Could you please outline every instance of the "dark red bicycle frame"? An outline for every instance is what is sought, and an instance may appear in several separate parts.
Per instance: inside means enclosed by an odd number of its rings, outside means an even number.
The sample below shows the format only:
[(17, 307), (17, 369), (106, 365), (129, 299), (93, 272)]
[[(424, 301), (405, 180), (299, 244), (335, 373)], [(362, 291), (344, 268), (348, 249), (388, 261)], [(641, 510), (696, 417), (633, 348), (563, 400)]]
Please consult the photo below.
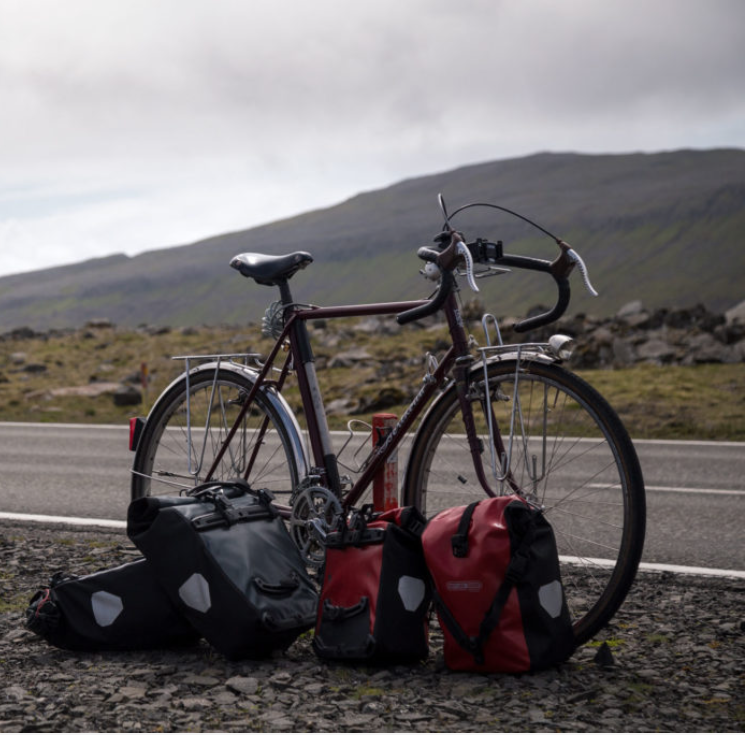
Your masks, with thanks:
[[(336, 457), (328, 448), (329, 435), (314, 369), (306, 370), (305, 366), (315, 363), (306, 324), (308, 320), (369, 316), (396, 315), (430, 302), (418, 301), (378, 303), (363, 305), (294, 308), (247, 396), (244, 405), (206, 477), (207, 482), (221, 461), (226, 450), (252, 403), (258, 390), (271, 386), (281, 389), (291, 368), (296, 372), (315, 467), (321, 477), (321, 483), (341, 496)], [(476, 470), (482, 484), (488, 493), (489, 485), (483, 472), (473, 416), (467, 394), (467, 376), (473, 361), (457, 303), (456, 294), (453, 290), (448, 296), (442, 308), (447, 320), (453, 343), (386, 439), (375, 451), (351, 490), (341, 499), (344, 507), (352, 507), (360, 498), (382, 465), (395, 449), (452, 370), (458, 389), (465, 424), (464, 428), (470, 444)], [(279, 377), (275, 382), (267, 379), (281, 348), (289, 343), (289, 350)], [(269, 426), (266, 418), (262, 432)], [(250, 473), (252, 461), (245, 474)]]

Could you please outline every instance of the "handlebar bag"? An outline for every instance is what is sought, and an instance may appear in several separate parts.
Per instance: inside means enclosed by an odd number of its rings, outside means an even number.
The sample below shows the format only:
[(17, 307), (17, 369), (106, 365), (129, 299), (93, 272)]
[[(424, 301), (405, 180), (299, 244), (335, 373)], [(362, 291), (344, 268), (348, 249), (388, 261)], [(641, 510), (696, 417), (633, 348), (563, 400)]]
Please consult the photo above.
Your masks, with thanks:
[(177, 610), (159, 584), (151, 566), (144, 558), (112, 569), (83, 576), (60, 573), (53, 574), (48, 587), (39, 590), (33, 597), (26, 612), (26, 627), (53, 645), (65, 649), (88, 651), (153, 649), (195, 644), (201, 636)]
[(128, 535), (152, 566), (159, 581), (172, 601), (190, 622), (217, 650), (230, 659), (257, 658), (288, 647), (298, 636), (313, 627), (318, 598), (314, 585), (307, 573), (301, 557), (267, 491), (254, 491), (244, 482), (214, 483), (199, 487), (188, 497), (144, 497), (131, 502), (128, 512)]
[(367, 506), (348, 522), (344, 517), (339, 519), (336, 529), (327, 535), (325, 565), (313, 643), (316, 653), (322, 658), (382, 662), (425, 660), (428, 653), (428, 631), (427, 614), (431, 600), (430, 586), (421, 546), (421, 534), (426, 522), (415, 508), (400, 508), (386, 512), (373, 519)]
[(516, 495), (491, 498), (443, 511), (429, 521), (422, 538), (425, 557), (434, 585), (433, 597), (444, 638), (444, 661), (450, 669), (480, 672), (527, 672), (549, 667), (567, 660), (575, 648), (574, 636), (561, 581), (558, 556), (553, 530), (542, 513)]

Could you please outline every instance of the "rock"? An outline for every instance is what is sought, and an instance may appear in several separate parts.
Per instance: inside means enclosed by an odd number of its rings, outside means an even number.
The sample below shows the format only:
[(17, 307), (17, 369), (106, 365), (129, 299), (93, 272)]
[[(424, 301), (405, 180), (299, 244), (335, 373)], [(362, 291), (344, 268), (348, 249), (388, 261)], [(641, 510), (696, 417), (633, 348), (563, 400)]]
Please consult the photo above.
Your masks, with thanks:
[(117, 406), (133, 406), (141, 404), (143, 399), (141, 391), (132, 385), (120, 385), (115, 391), (113, 395), (114, 404)]
[(20, 369), (24, 372), (32, 374), (37, 374), (42, 373), (47, 371), (47, 365), (40, 363), (30, 363), (25, 365)]
[(636, 351), (637, 357), (641, 360), (658, 364), (665, 364), (671, 362), (677, 353), (676, 348), (667, 342), (660, 339), (651, 339), (637, 346)]
[(614, 365), (620, 367), (628, 366), (634, 363), (637, 358), (633, 345), (626, 340), (619, 338), (615, 338), (613, 342), (613, 349)]
[(29, 696), (25, 689), (23, 687), (16, 685), (10, 685), (4, 689), (4, 696), (8, 699), (18, 702)]
[(635, 300), (626, 304), (619, 309), (616, 315), (617, 319), (625, 320), (630, 317), (638, 315), (645, 311), (643, 304), (640, 300)]
[(607, 642), (603, 642), (601, 646), (598, 649), (593, 659), (594, 663), (600, 667), (607, 668), (615, 666), (615, 661), (610, 648)]
[(328, 367), (332, 368), (337, 367), (342, 367), (347, 368), (363, 362), (373, 360), (372, 355), (364, 348), (355, 348), (337, 354), (330, 360)]
[(630, 315), (624, 319), (628, 327), (632, 329), (642, 329), (650, 325), (650, 315), (646, 312), (642, 312)]
[(85, 327), (92, 329), (108, 329), (113, 328), (114, 325), (112, 323), (108, 318), (96, 318), (90, 320), (86, 322)]
[(109, 393), (113, 393), (120, 388), (120, 383), (108, 382), (95, 382), (82, 386), (75, 386), (56, 388), (32, 392), (25, 396), (29, 400), (40, 398), (47, 399), (57, 397), (75, 396), (79, 397), (94, 398)]
[(592, 340), (598, 345), (603, 346), (610, 346), (613, 344), (614, 336), (610, 329), (606, 327), (599, 327), (591, 333), (590, 338)]
[(146, 325), (141, 325), (139, 328), (147, 334), (154, 336), (162, 335), (170, 333), (172, 330), (170, 326)]
[(225, 683), (227, 688), (239, 694), (250, 695), (257, 694), (259, 687), (259, 680), (254, 677), (248, 677), (236, 676), (228, 679)]
[(725, 344), (734, 344), (745, 338), (745, 320), (718, 325), (713, 332), (714, 336), (721, 342)]
[(696, 326), (705, 331), (712, 331), (716, 326), (725, 322), (724, 316), (711, 313), (702, 305), (700, 304), (690, 308), (678, 309), (670, 311), (665, 317), (664, 324), (669, 327), (677, 329), (689, 329)]
[(331, 415), (335, 414), (340, 415), (347, 415), (354, 409), (357, 404), (355, 400), (349, 399), (341, 398), (326, 402), (325, 407), (327, 415)]
[(706, 333), (702, 333), (694, 336), (688, 341), (688, 352), (683, 360), (683, 364), (722, 363), (735, 363), (740, 361), (738, 353), (735, 349), (730, 346), (722, 344), (710, 334)]
[(379, 411), (393, 407), (401, 404), (406, 403), (406, 395), (401, 389), (394, 387), (386, 387), (381, 390), (373, 397), (363, 398), (354, 413), (363, 413)]
[(739, 304), (725, 312), (725, 318), (727, 325), (736, 323), (745, 324), (745, 301), (739, 302)]
[(33, 339), (37, 337), (37, 333), (29, 327), (22, 327), (14, 329), (10, 332), (10, 338), (16, 340)]
[(359, 332), (367, 334), (395, 334), (401, 331), (400, 325), (392, 319), (382, 319), (375, 317), (370, 317), (356, 324), (353, 328), (354, 332)]

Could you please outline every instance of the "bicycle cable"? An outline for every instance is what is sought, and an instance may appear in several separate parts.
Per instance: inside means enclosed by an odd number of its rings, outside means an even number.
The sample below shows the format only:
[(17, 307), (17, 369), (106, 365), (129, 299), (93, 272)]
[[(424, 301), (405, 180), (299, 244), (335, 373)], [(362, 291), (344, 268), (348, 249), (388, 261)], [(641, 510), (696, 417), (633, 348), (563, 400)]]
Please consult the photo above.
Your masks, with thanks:
[(484, 207), (496, 209), (517, 217), (545, 234), (552, 239), (558, 244), (562, 244), (562, 239), (558, 237), (543, 227), (527, 217), (505, 207), (491, 203), (481, 202), (474, 202), (462, 206), (458, 208), (449, 215), (446, 214), (446, 225), (451, 228), (450, 220), (464, 210), (477, 207)]

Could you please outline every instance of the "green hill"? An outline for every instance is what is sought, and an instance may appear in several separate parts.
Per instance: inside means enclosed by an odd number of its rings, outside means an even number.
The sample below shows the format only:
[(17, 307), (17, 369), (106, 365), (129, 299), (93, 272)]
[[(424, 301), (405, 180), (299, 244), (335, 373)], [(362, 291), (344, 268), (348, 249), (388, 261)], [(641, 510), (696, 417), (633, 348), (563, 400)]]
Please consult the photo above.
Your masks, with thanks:
[[(225, 234), (189, 245), (150, 252), (131, 258), (119, 255), (58, 268), (0, 278), (0, 329), (28, 326), (37, 329), (80, 325), (90, 318), (107, 318), (119, 325), (160, 324), (179, 326), (203, 324), (236, 324), (257, 320), (276, 292), (239, 276), (227, 265), (234, 254), (247, 251), (274, 253), (308, 250), (316, 261), (292, 280), (297, 299), (325, 305), (425, 297), (432, 287), (418, 275), (417, 247), (429, 243), (442, 224), (435, 197), (441, 191), (452, 209), (471, 201), (489, 201), (521, 212), (571, 243), (583, 256), (602, 298), (591, 300), (575, 277), (572, 310), (608, 315), (629, 301), (640, 299), (650, 308), (704, 303), (710, 310), (721, 311), (743, 300), (745, 257), (745, 151), (732, 149), (619, 155), (542, 154), (463, 167), (453, 171), (402, 181), (384, 189), (360, 194), (336, 206), (240, 232)], [(505, 251), (554, 258), (556, 245), (521, 222), (497, 211), (466, 212), (453, 223), (470, 239), (479, 236), (505, 241)], [(552, 301), (543, 278), (516, 273), (482, 282), (481, 300), (498, 315), (523, 314), (533, 305)]]

